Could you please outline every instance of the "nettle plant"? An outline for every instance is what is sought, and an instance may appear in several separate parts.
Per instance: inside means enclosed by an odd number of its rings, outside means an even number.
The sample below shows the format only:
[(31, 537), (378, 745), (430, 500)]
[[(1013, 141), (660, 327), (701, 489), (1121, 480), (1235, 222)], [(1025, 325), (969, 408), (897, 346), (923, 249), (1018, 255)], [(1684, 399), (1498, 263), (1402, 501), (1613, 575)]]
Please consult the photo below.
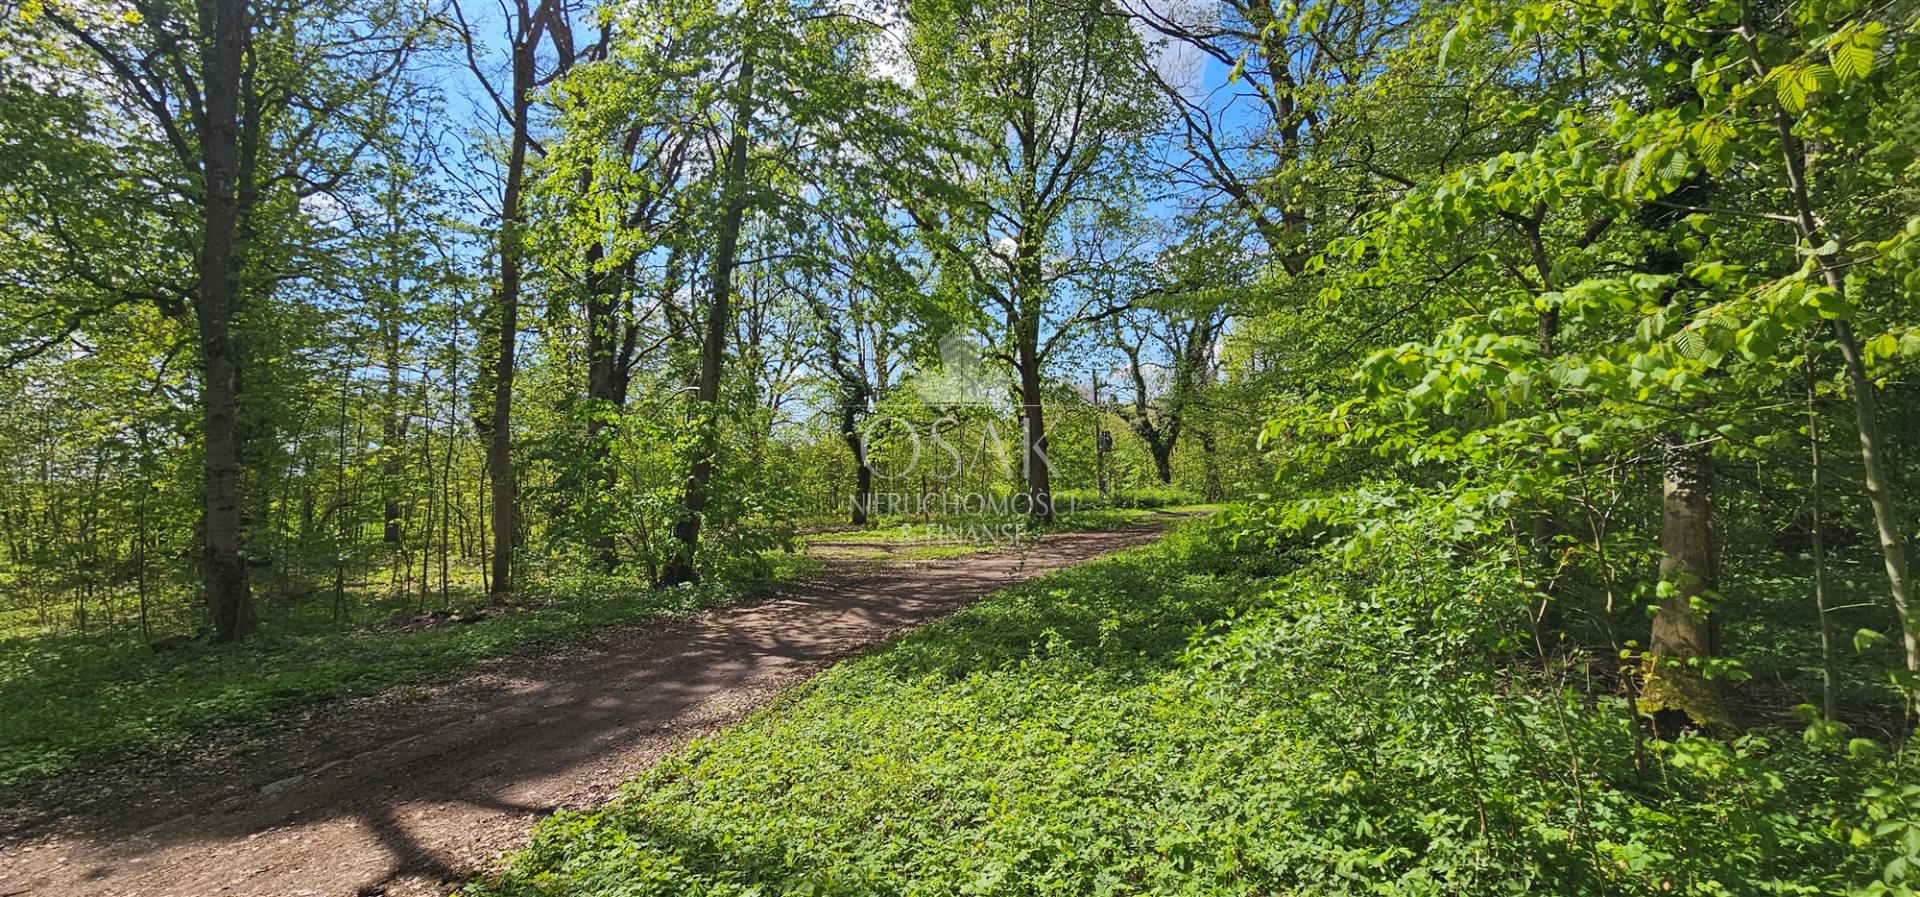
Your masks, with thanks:
[[(1904, 628), (1905, 688), (1920, 668), (1901, 506), (1887, 474), (1877, 406), (1883, 380), (1920, 351), (1913, 297), (1920, 291), (1919, 224), (1907, 184), (1914, 171), (1916, 41), (1904, 10), (1857, 2), (1811, 2), (1764, 8), (1743, 2), (1546, 2), (1472, 5), (1444, 40), (1446, 54), (1465, 47), (1524, 48), (1541, 77), (1577, 68), (1587, 98), (1513, 104), (1501, 126), (1531, 144), (1451, 173), (1370, 215), (1355, 235), (1333, 242), (1317, 264), (1337, 273), (1323, 298), (1335, 302), (1343, 289), (1396, 290), (1452, 318), (1432, 339), (1375, 353), (1356, 374), (1364, 393), (1336, 412), (1344, 441), (1505, 481), (1538, 499), (1533, 533), (1549, 583), (1565, 558), (1550, 506), (1582, 491), (1579, 478), (1608, 463), (1656, 452), (1664, 471), (1667, 515), (1692, 513), (1709, 539), (1715, 459), (1765, 458), (1798, 433), (1805, 383), (1852, 403), (1865, 492), (1884, 551), (1890, 597)], [(1650, 691), (1651, 710), (1677, 709), (1709, 729), (1725, 721), (1707, 680), (1715, 674), (1703, 623), (1713, 607), (1717, 546), (1677, 543), (1668, 519), (1647, 680), (1659, 681), (1665, 660), (1679, 667), (1669, 688)]]

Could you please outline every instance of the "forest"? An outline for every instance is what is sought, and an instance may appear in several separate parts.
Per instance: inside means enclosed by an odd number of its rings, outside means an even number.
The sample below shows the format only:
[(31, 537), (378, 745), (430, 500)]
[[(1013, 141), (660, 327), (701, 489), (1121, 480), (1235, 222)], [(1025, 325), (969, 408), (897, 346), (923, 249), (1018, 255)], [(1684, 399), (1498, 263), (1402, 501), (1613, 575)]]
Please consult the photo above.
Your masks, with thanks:
[[(400, 776), (367, 742), (296, 762), (279, 747), (304, 729), (401, 733), (392, 701), (514, 709), (468, 691), (503, 669), (576, 676), (575, 721), (605, 663), (654, 664), (733, 702), (634, 766), (574, 743), (596, 796), (540, 797), (482, 855), (453, 857), (417, 831), (329, 874), (316, 854), (239, 893), (692, 894), (1920, 894), (1920, 618), (1913, 557), (1920, 489), (1920, 2), (1879, 0), (0, 0), (0, 812), (0, 853), (60, 831), (84, 861), (0, 860), (0, 893), (208, 893), (221, 866), (152, 853), (156, 878), (61, 878), (157, 851), (111, 826), (215, 780), (284, 802), (335, 763)], [(867, 621), (784, 679), (713, 685), (711, 656), (671, 654), (677, 633), (716, 634), (799, 595)], [(839, 638), (799, 615), (771, 622), (769, 638)], [(243, 835), (167, 816), (182, 845)]]

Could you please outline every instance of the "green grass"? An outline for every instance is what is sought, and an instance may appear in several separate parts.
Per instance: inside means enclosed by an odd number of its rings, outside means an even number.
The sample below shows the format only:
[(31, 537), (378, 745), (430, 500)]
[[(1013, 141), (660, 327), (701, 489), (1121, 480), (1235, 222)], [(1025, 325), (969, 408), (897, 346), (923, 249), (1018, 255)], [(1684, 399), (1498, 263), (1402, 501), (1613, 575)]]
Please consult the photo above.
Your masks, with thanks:
[[(466, 663), (540, 642), (574, 637), (602, 626), (635, 623), (680, 610), (725, 602), (764, 583), (725, 584), (694, 590), (643, 592), (583, 579), (531, 606), (478, 623), (414, 630), (387, 626), (389, 617), (409, 615), (413, 597), (378, 600), (359, 594), (351, 604), (355, 623), (345, 626), (329, 620), (325, 601), (262, 603), (263, 635), (238, 646), (194, 645), (156, 655), (124, 625), (114, 629), (44, 631), (23, 610), (15, 614), (17, 624), (0, 635), (0, 788), (59, 771), (86, 758), (176, 743), (208, 727), (249, 723), (304, 702), (355, 694), (442, 675)], [(922, 526), (896, 522), (870, 530), (808, 534), (804, 541), (850, 543), (858, 547), (834, 555), (900, 561), (963, 557), (1000, 546), (929, 541)], [(1166, 515), (1151, 511), (1082, 511), (1056, 525), (1059, 530), (1102, 529)], [(818, 558), (772, 554), (779, 566), (772, 578), (787, 578), (818, 567)], [(470, 588), (454, 590), (453, 610), (463, 611), (485, 606), (483, 597)]]
[(0, 787), (59, 771), (80, 760), (128, 750), (170, 745), (208, 727), (255, 722), (302, 702), (369, 692), (397, 684), (434, 679), (470, 662), (540, 643), (574, 638), (601, 627), (642, 622), (676, 612), (724, 603), (817, 568), (817, 561), (780, 554), (766, 580), (715, 583), (691, 588), (555, 596), (479, 622), (424, 629), (386, 628), (346, 631), (307, 620), (304, 626), (268, 608), (262, 636), (231, 647), (200, 644), (159, 654), (128, 638), (13, 632), (0, 640)]
[(1056, 531), (1094, 531), (1118, 528), (1137, 523), (1153, 521), (1170, 521), (1177, 517), (1202, 515), (1221, 511), (1226, 506), (1221, 504), (1182, 504), (1148, 508), (1084, 508), (1060, 515), (1049, 529)]
[[(826, 543), (871, 546), (904, 546), (925, 542), (930, 533), (998, 530), (1007, 527), (1035, 530), (1021, 517), (987, 516), (933, 518), (929, 520), (908, 516), (887, 517), (866, 528), (838, 527), (803, 533), (796, 538), (808, 545)], [(1053, 523), (1038, 528), (1038, 532), (1072, 532), (1116, 529), (1143, 522), (1171, 520), (1176, 517), (1211, 513), (1225, 508), (1220, 504), (1193, 504), (1152, 508), (1081, 508), (1068, 513), (1063, 510)]]
[(1413, 530), (1355, 567), (1301, 548), (1259, 556), (1229, 550), (1197, 522), (1153, 546), (1045, 576), (836, 668), (732, 730), (695, 745), (629, 784), (607, 809), (551, 817), (505, 871), (468, 889), (470, 897), (565, 895), (883, 895), (1666, 894), (1847, 893), (1876, 879), (1910, 829), (1871, 820), (1920, 816), (1920, 797), (1877, 797), (1868, 789), (1915, 781), (1913, 765), (1803, 741), (1797, 731), (1757, 731), (1727, 743), (1693, 738), (1670, 744), (1639, 740), (1626, 702), (1565, 687), (1566, 680), (1511, 653), (1526, 607), (1508, 564), (1465, 562)]
[(925, 519), (902, 517), (889, 518), (866, 529), (838, 528), (800, 534), (798, 540), (810, 550), (841, 558), (899, 561), (926, 560), (961, 557), (997, 550), (1029, 546), (1046, 533), (1103, 531), (1119, 529), (1145, 522), (1172, 522), (1180, 517), (1216, 512), (1222, 505), (1190, 505), (1159, 508), (1093, 508), (1064, 513), (1049, 525), (1035, 527), (1019, 517), (985, 516)]
[(893, 546), (882, 544), (857, 544), (845, 547), (834, 545), (815, 549), (825, 556), (842, 559), (892, 561), (928, 560), (971, 556), (995, 550), (996, 546), (989, 544), (934, 544)]
[(1092, 489), (1071, 489), (1055, 491), (1054, 498), (1057, 506), (1089, 509), (1105, 507), (1132, 509), (1172, 508), (1193, 505), (1201, 500), (1201, 496), (1189, 491), (1167, 487), (1119, 489), (1104, 495)]

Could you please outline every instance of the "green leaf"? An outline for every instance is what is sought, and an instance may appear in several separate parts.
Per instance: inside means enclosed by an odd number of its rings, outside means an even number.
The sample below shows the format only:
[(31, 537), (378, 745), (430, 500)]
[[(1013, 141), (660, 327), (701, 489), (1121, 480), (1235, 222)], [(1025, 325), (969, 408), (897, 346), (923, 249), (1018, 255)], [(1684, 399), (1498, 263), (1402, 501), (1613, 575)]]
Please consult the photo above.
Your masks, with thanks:
[(1684, 150), (1674, 148), (1665, 157), (1658, 171), (1664, 187), (1671, 187), (1685, 178), (1689, 167), (1689, 158)]
[(1441, 43), (1437, 64), (1442, 71), (1447, 70), (1450, 57), (1456, 52), (1465, 38), (1464, 32), (1472, 25), (1472, 15), (1469, 11), (1444, 36)]
[(1796, 114), (1803, 112), (1806, 108), (1809, 92), (1806, 82), (1800, 77), (1801, 73), (1796, 66), (1783, 66), (1774, 70), (1770, 78), (1773, 83), (1776, 98), (1781, 107), (1791, 113)]
[(1699, 358), (1705, 347), (1704, 341), (1699, 332), (1689, 327), (1677, 334), (1674, 339), (1675, 348), (1683, 356), (1689, 358)]
[(1827, 65), (1815, 63), (1802, 66), (1797, 79), (1805, 92), (1809, 97), (1831, 90), (1838, 82), (1834, 69)]
[(1832, 48), (1830, 55), (1833, 69), (1839, 76), (1842, 81), (1852, 81), (1863, 80), (1871, 73), (1875, 59), (1875, 48), (1849, 40)]
[(1870, 739), (1864, 738), (1851, 738), (1848, 743), (1847, 751), (1850, 757), (1857, 759), (1871, 759), (1879, 756), (1884, 752), (1879, 744)]
[(1731, 167), (1733, 155), (1732, 141), (1736, 134), (1732, 126), (1718, 120), (1712, 120), (1702, 124), (1697, 130), (1695, 143), (1703, 165), (1710, 174), (1718, 175), (1726, 172)]

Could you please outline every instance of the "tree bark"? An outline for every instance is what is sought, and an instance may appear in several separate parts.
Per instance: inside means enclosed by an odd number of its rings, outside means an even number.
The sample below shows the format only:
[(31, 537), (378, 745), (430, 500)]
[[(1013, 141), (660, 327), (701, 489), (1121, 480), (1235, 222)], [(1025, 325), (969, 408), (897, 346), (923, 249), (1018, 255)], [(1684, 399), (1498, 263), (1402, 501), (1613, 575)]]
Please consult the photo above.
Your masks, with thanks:
[[(1850, 389), (1860, 448), (1863, 480), (1872, 512), (1899, 627), (1906, 671), (1920, 676), (1920, 622), (1913, 613), (1908, 547), (1903, 523), (1884, 464), (1884, 440), (1880, 431), (1875, 387), (1866, 370), (1860, 346), (1849, 320), (1835, 317), (1830, 328), (1840, 351)], [(1782, 123), (1781, 133), (1786, 144), (1790, 191), (1795, 201), (1799, 234), (1808, 247), (1827, 243), (1814, 211), (1805, 173), (1805, 161), (1789, 127)], [(1841, 263), (1835, 256), (1820, 257), (1824, 281), (1838, 295), (1848, 292)], [(1920, 690), (1909, 695), (1914, 709), (1920, 710)]]
[(719, 400), (739, 239), (747, 203), (746, 176), (753, 105), (754, 62), (750, 50), (742, 62), (734, 105), (734, 120), (726, 158), (726, 202), (718, 233), (713, 267), (710, 302), (702, 340), (700, 368), (696, 385), (696, 413), (701, 427), (683, 495), (682, 515), (674, 524), (674, 553), (662, 568), (661, 583), (670, 585), (698, 581), (697, 552), (704, 514), (709, 502), (714, 463), (719, 447)]
[(200, 136), (205, 196), (195, 309), (201, 354), (204, 457), (204, 589), (216, 641), (235, 641), (256, 630), (243, 545), (244, 501), (238, 429), (241, 355), (233, 329), (238, 293), (236, 265), (239, 206), (236, 190), (238, 170), (239, 97), (248, 26), (246, 0), (201, 0), (201, 27), (209, 34), (204, 50), (205, 125)]
[[(402, 515), (400, 499), (401, 485), (405, 475), (403, 454), (406, 434), (406, 418), (400, 407), (401, 326), (398, 307), (383, 308), (380, 326), (385, 354), (384, 415), (383, 426), (382, 503), (383, 523), (382, 540), (385, 545), (397, 549), (402, 541), (401, 525)], [(398, 306), (399, 286), (397, 272), (389, 278), (386, 301)]]
[(1210, 426), (1200, 431), (1198, 437), (1203, 453), (1203, 481), (1204, 497), (1206, 501), (1212, 502), (1221, 500), (1224, 492), (1216, 454), (1217, 449), (1216, 436)]
[(1041, 362), (1036, 348), (1026, 345), (1024, 339), (1017, 358), (1021, 404), (1022, 430), (1022, 470), (1028, 502), (1027, 512), (1029, 519), (1036, 523), (1050, 523), (1054, 518), (1051, 496), (1051, 463), (1047, 453), (1047, 437), (1042, 393)]
[[(1046, 288), (1040, 255), (1045, 229), (1031, 208), (1024, 213), (1012, 269), (1011, 297), (1012, 311), (1008, 324), (1014, 339), (1014, 353), (1021, 421), (1021, 478), (1024, 485), (1028, 520), (1038, 524), (1052, 523), (1054, 516), (1051, 495), (1051, 465), (1047, 450), (1042, 370), (1045, 360), (1041, 352), (1040, 321), (1044, 314)], [(1023, 136), (1022, 146), (1030, 167), (1034, 151), (1032, 138)]]
[(1210, 383), (1213, 364), (1214, 342), (1227, 318), (1224, 308), (1216, 306), (1191, 312), (1190, 320), (1168, 319), (1164, 327), (1170, 336), (1166, 346), (1174, 356), (1174, 364), (1164, 394), (1157, 399), (1150, 398), (1146, 369), (1139, 349), (1122, 336), (1116, 323), (1114, 342), (1126, 357), (1133, 390), (1132, 406), (1122, 405), (1115, 409), (1131, 428), (1148, 446), (1159, 482), (1169, 486), (1173, 483), (1172, 458), (1186, 428), (1189, 408), (1197, 392)]
[(1702, 675), (1697, 662), (1713, 655), (1713, 640), (1707, 612), (1694, 607), (1696, 599), (1703, 599), (1717, 586), (1719, 549), (1713, 497), (1714, 477), (1711, 457), (1705, 445), (1671, 438), (1664, 447), (1664, 459), (1660, 573), (1661, 591), (1652, 627), (1640, 709), (1654, 718), (1656, 729), (1669, 737), (1688, 724), (1710, 731), (1722, 731), (1731, 725), (1714, 685)]
[(1820, 637), (1822, 668), (1822, 717), (1830, 722), (1837, 718), (1836, 692), (1838, 681), (1833, 628), (1826, 587), (1824, 472), (1814, 357), (1810, 353), (1806, 364), (1808, 377), (1806, 386), (1810, 480), (1810, 547), (1812, 556), (1814, 593)]
[(1172, 451), (1172, 444), (1162, 441), (1151, 441), (1148, 446), (1154, 463), (1156, 479), (1163, 485), (1171, 486), (1173, 479), (1171, 463)]
[[(1123, 404), (1116, 409), (1128, 424), (1130, 429), (1146, 443), (1154, 465), (1156, 478), (1164, 485), (1172, 485), (1171, 460), (1181, 428), (1181, 416), (1178, 406), (1182, 397), (1175, 395), (1164, 397), (1174, 407), (1163, 409), (1156, 421), (1152, 400), (1148, 397), (1146, 374), (1137, 351), (1123, 347), (1128, 357), (1130, 373), (1134, 388), (1131, 411)], [(1182, 388), (1177, 376), (1173, 389), (1177, 391)]]
[(855, 465), (855, 486), (852, 498), (851, 523), (856, 526), (865, 526), (870, 522), (872, 510), (873, 486), (873, 473), (868, 461), (864, 437), (858, 428), (857, 413), (863, 403), (858, 395), (849, 395), (842, 405), (840, 420), (841, 437), (851, 452)]
[[(1864, 482), (1873, 513), (1894, 606), (1900, 627), (1905, 664), (1909, 673), (1920, 674), (1920, 621), (1916, 621), (1912, 609), (1907, 544), (1899, 512), (1892, 494), (1892, 485), (1883, 465), (1883, 440), (1880, 434), (1874, 387), (1866, 372), (1863, 359), (1850, 324), (1843, 320), (1834, 320), (1833, 331), (1839, 344), (1853, 397), (1853, 405), (1860, 444)], [(1827, 269), (1830, 281), (1843, 283), (1837, 272)], [(1920, 709), (1920, 692), (1915, 692), (1913, 698), (1916, 709)]]
[(512, 131), (502, 203), (502, 218), (499, 238), (500, 280), (496, 300), (497, 347), (493, 364), (491, 417), (488, 422), (487, 471), (491, 489), (493, 544), (489, 593), (496, 602), (513, 590), (513, 561), (518, 542), (517, 482), (511, 456), (513, 441), (511, 419), (516, 361), (516, 345), (523, 257), (521, 241), (522, 212), (521, 205), (528, 151), (531, 140), (529, 115), (535, 79), (537, 30), (529, 29), (533, 36), (516, 42), (512, 50)]

